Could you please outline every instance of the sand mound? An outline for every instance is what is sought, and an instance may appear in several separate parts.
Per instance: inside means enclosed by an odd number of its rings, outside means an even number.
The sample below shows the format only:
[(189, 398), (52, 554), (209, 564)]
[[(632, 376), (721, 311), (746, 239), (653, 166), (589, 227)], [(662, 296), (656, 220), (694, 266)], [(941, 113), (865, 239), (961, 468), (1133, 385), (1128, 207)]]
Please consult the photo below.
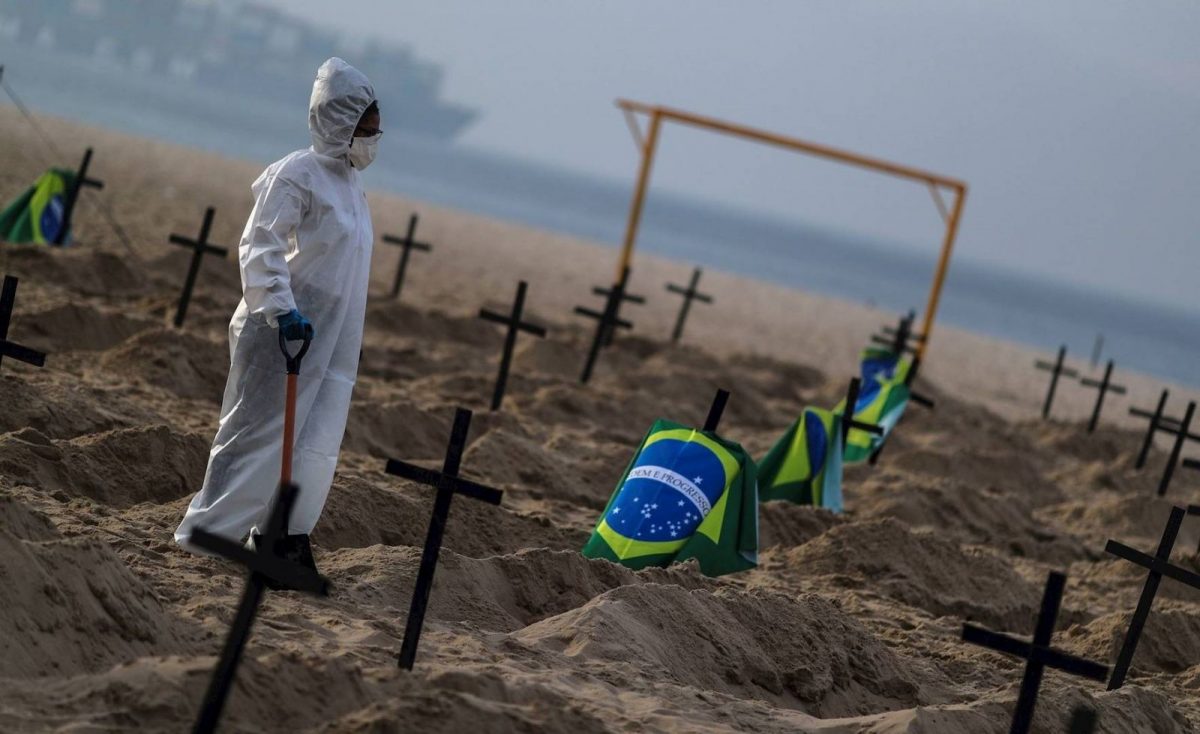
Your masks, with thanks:
[(49, 541), (59, 539), (60, 535), (51, 522), (45, 515), (31, 508), (17, 498), (5, 491), (0, 496), (0, 531), (7, 533), (17, 539), (29, 541)]
[(101, 356), (99, 368), (105, 372), (122, 374), (145, 383), (165, 389), (183, 398), (204, 400), (221, 403), (229, 366), (228, 347), (175, 329), (160, 327), (142, 332)]
[(163, 607), (149, 588), (131, 573), (107, 545), (95, 540), (74, 540), (37, 543), (21, 540), (6, 531), (0, 531), (0, 568), (6, 581), (6, 603), (0, 607), (0, 677), (40, 676), (81, 670), (94, 671), (143, 655), (180, 652), (184, 647), (186, 638), (179, 624)]
[(82, 295), (136, 296), (147, 292), (148, 283), (138, 262), (126, 255), (86, 248), (53, 248), (37, 245), (18, 245), (6, 243), (2, 250), (4, 272), (37, 282), (51, 284)]
[(1002, 629), (1024, 629), (1031, 625), (1040, 599), (1040, 592), (1020, 577), (1009, 564), (986, 552), (961, 548), (951, 541), (933, 534), (913, 532), (894, 519), (841, 524), (787, 554), (783, 563), (794, 573), (837, 576), (839, 584), (865, 588), (938, 615), (953, 615)]
[[(1175, 502), (1150, 494), (1126, 497), (1101, 495), (1091, 500), (1066, 502), (1039, 510), (1035, 516), (1042, 521), (1068, 525), (1081, 535), (1088, 538), (1096, 551), (1101, 553), (1108, 539), (1116, 539), (1151, 553), (1156, 549)], [(1194, 548), (1200, 535), (1200, 530), (1185, 518), (1175, 545), (1176, 552)]]
[[(1175, 675), (1200, 663), (1200, 606), (1158, 599), (1152, 609), (1142, 633), (1130, 671), (1134, 675), (1140, 673), (1155, 672)], [(1132, 607), (1128, 612), (1107, 614), (1065, 635), (1061, 644), (1078, 654), (1110, 663), (1116, 659), (1133, 613)]]
[(104, 310), (84, 304), (64, 304), (44, 310), (14, 316), (14, 328), (20, 333), (22, 343), (33, 348), (52, 354), (71, 351), (97, 351), (107, 349), (138, 333), (154, 326), (156, 322), (146, 319), (129, 317), (120, 312)]
[(0, 399), (6, 407), (0, 414), (0, 433), (31, 428), (52, 438), (63, 439), (114, 429), (161, 422), (161, 418), (153, 412), (122, 399), (120, 391), (110, 391), (83, 384), (78, 381), (60, 382), (31, 382), (21, 377), (0, 374)]
[[(453, 623), (466, 623), (485, 630), (512, 632), (541, 620), (580, 607), (598, 595), (619, 586), (642, 583), (673, 584), (691, 589), (712, 587), (712, 583), (690, 566), (635, 572), (607, 561), (587, 559), (575, 550), (534, 549), (476, 560), (444, 549), (440, 554), (429, 611), (430, 618)], [(339, 596), (370, 607), (396, 610), (401, 617), (406, 614), (421, 555), (421, 548), (376, 546), (360, 549), (344, 549), (329, 555), (323, 566), (339, 590)]]
[(583, 442), (568, 434), (553, 437), (550, 443), (556, 450), (548, 450), (535, 439), (510, 432), (496, 431), (487, 434), (469, 449), (463, 466), (479, 468), (491, 482), (522, 497), (572, 503), (588, 509), (601, 510), (609, 498), (631, 449), (620, 450), (616, 445), (587, 443), (588, 451), (580, 452)]
[[(379, 544), (393, 546), (423, 546), (435, 495), (433, 488), (396, 483), (398, 489), (383, 489), (361, 477), (339, 475), (335, 481), (321, 519), (313, 535), (313, 542), (324, 548), (359, 548)], [(587, 533), (557, 527), (546, 519), (529, 517), (512, 512), (504, 507), (493, 507), (468, 498), (456, 498), (452, 505), (443, 546), (468, 556), (478, 557), (511, 552), (527, 547), (579, 548), (587, 541)]]
[[(0, 720), (6, 731), (30, 731), (46, 725), (48, 712), (103, 731), (188, 731), (194, 722), (216, 661), (215, 655), (202, 657), (143, 657), (100, 672), (59, 679), (37, 686), (25, 681), (0, 693), (4, 705)], [(313, 722), (360, 708), (379, 695), (378, 685), (352, 664), (337, 660), (321, 660), (289, 654), (256, 655), (253, 635), (221, 719), (220, 731), (295, 730), (308, 727)]]
[(164, 502), (195, 492), (201, 484), (206, 466), (209, 447), (208, 441), (196, 435), (176, 432), (164, 425), (116, 430), (69, 440), (52, 440), (31, 428), (0, 437), (0, 471), (10, 478), (49, 493), (59, 492), (66, 496), (83, 496), (116, 507), (125, 507), (142, 502)]
[(525, 644), (557, 652), (590, 669), (607, 668), (636, 686), (630, 675), (643, 679), (670, 680), (680, 685), (746, 697), (761, 698), (825, 717), (844, 716), (929, 702), (940, 684), (930, 680), (927, 673), (894, 653), (836, 607), (817, 595), (805, 594), (794, 600), (768, 593), (688, 591), (676, 586), (646, 584), (620, 587), (599, 596), (581, 608), (541, 621), (512, 635)]
[(449, 341), (471, 346), (489, 347), (502, 343), (497, 335), (495, 325), (477, 318), (462, 318), (432, 311), (422, 311), (389, 299), (379, 299), (368, 303), (366, 318), (366, 329), (389, 335), (415, 338), (424, 343)]
[(835, 526), (845, 522), (845, 518), (825, 509), (798, 505), (784, 501), (772, 501), (760, 504), (759, 521), (759, 548), (763, 549), (775, 546), (793, 547), (804, 544)]
[[(453, 408), (441, 407), (426, 409), (406, 401), (377, 402), (355, 400), (348, 417), (346, 433), (342, 446), (343, 450), (364, 453), (382, 459), (395, 458), (409, 461), (439, 459), (444, 456), (454, 414)], [(478, 426), (474, 426), (468, 438), (469, 444), (479, 438)]]
[(1042, 561), (1060, 564), (1093, 556), (1099, 549), (1094, 542), (1086, 546), (1077, 538), (1033, 519), (1030, 508), (1021, 498), (1002, 494), (996, 491), (940, 481), (915, 481), (889, 472), (869, 478), (853, 490), (852, 498), (856, 517), (867, 518), (890, 517), (901, 521), (915, 529), (935, 530), (961, 543), (987, 545), (1018, 557), (1031, 557)]
[(968, 451), (949, 449), (950, 442), (945, 442), (946, 448), (913, 447), (904, 451), (888, 452), (887, 466), (918, 474), (938, 476), (959, 484), (984, 489), (995, 489), (1021, 497), (1035, 506), (1042, 506), (1063, 500), (1063, 493), (1055, 483), (1044, 477), (1036, 462), (1020, 460), (1007, 451)]

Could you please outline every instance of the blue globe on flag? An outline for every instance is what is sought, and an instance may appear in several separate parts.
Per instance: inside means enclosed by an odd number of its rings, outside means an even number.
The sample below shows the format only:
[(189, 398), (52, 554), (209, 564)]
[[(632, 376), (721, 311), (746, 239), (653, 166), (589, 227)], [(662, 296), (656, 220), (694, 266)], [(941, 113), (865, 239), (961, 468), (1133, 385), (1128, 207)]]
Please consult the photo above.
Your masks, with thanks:
[(687, 442), (675, 439), (663, 439), (646, 446), (629, 472), (605, 518), (609, 527), (626, 537), (640, 541), (659, 542), (681, 540), (691, 536), (725, 490), (727, 481), (722, 463), (713, 450), (697, 442)]

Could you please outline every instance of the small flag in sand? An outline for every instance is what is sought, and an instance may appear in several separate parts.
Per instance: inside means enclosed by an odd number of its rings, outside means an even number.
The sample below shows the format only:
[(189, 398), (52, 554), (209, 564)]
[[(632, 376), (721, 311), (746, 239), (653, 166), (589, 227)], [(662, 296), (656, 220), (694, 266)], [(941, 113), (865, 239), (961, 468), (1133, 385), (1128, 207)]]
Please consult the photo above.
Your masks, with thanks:
[(197, 239), (193, 240), (181, 235), (172, 234), (168, 237), (170, 243), (190, 248), (192, 252), (192, 256), (173, 322), (176, 328), (182, 327), (187, 311), (204, 254), (209, 254), (226, 257), (228, 252), (226, 248), (209, 244), (208, 238), (215, 213), (214, 207), (207, 207)]
[(908, 404), (910, 391), (904, 379), (908, 372), (897, 370), (891, 377), (883, 378), (877, 373), (870, 381), (854, 377), (846, 398), (833, 409), (834, 414), (845, 415), (848, 406), (853, 406), (852, 420), (843, 422), (844, 459), (845, 463), (858, 463), (866, 460), (882, 446), (887, 437), (898, 422)]
[(619, 481), (593, 533), (582, 552), (586, 557), (606, 559), (636, 569), (659, 566), (696, 558), (703, 573), (713, 576), (755, 568), (758, 547), (756, 466), (739, 444), (723, 439), (712, 430), (699, 430), (661, 419), (653, 424)]
[(1200, 590), (1200, 575), (1170, 563), (1170, 555), (1186, 512), (1183, 507), (1173, 507), (1155, 555), (1151, 556), (1111, 539), (1106, 544), (1105, 551), (1149, 570), (1138, 604), (1132, 617), (1110, 679), (1108, 689), (1115, 690), (1123, 685), (1134, 656), (1139, 639), (1149, 614), (1162, 577), (1167, 577)]
[(45, 354), (8, 340), (8, 332), (15, 303), (16, 293), (19, 280), (16, 276), (5, 275), (3, 283), (3, 289), (0, 295), (0, 364), (5, 356), (19, 360), (38, 367), (44, 366)]
[(804, 505), (811, 505), (839, 512), (843, 510), (841, 489), (843, 467), (842, 416), (829, 410), (810, 407), (795, 421), (758, 464), (758, 476), (760, 500), (785, 500)]

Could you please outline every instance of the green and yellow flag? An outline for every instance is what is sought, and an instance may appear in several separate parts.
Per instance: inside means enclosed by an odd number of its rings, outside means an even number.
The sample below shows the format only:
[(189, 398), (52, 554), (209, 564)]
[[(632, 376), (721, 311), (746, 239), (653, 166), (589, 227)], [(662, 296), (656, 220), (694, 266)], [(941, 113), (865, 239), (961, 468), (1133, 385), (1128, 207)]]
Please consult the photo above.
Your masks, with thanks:
[(9, 204), (0, 214), (0, 240), (17, 243), (53, 244), (62, 225), (68, 191), (74, 176), (73, 172), (63, 169), (50, 169), (41, 175), (34, 184)]
[[(901, 359), (889, 350), (870, 348), (863, 351), (861, 364), (862, 386), (854, 407), (853, 418), (860, 422), (878, 425), (884, 430), (880, 436), (852, 428), (846, 440), (844, 459), (845, 463), (859, 463), (868, 459), (886, 440), (892, 430), (899, 421), (909, 401), (910, 389), (905, 382), (912, 364), (907, 360)], [(844, 399), (834, 409), (835, 414), (844, 415), (846, 408)]]
[(799, 504), (819, 506), (837, 512), (842, 512), (842, 416), (829, 410), (807, 407), (758, 464), (759, 495), (761, 500), (786, 500)]
[(583, 552), (586, 557), (607, 559), (634, 569), (667, 565), (695, 557), (704, 573), (713, 576), (750, 569), (757, 565), (758, 535), (756, 466), (741, 446), (714, 434), (660, 419), (649, 430), (619, 482)]

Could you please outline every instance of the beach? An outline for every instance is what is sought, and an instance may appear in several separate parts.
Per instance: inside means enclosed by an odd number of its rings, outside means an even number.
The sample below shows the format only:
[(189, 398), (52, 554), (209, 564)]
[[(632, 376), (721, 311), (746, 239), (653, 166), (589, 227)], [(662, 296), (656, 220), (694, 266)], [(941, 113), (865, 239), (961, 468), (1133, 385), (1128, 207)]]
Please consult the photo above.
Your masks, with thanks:
[[(664, 284), (686, 284), (694, 264), (636, 254), (630, 290), (648, 301), (622, 310), (634, 327), (604, 352), (589, 385), (578, 383), (593, 326), (571, 309), (602, 305), (590, 289), (612, 284), (617, 248), (369, 191), (376, 238), (362, 362), (335, 484), (313, 538), (317, 563), (335, 587), (325, 600), (288, 592), (267, 594), (224, 715), (222, 731), (438, 732), (1007, 732), (1023, 662), (960, 641), (963, 621), (1028, 638), (1049, 571), (1068, 575), (1054, 645), (1111, 665), (1145, 580), (1146, 570), (1103, 552), (1109, 538), (1152, 554), (1172, 507), (1196, 501), (1200, 472), (1179, 470), (1165, 499), (1154, 493), (1171, 445), (1161, 434), (1143, 471), (1132, 468), (1146, 427), (1127, 408), (1153, 408), (1161, 388), (1170, 387), (1172, 415), (1200, 392), (1118, 369), (1126, 395), (1109, 397), (1098, 431), (1085, 431), (1096, 391), (1060, 383), (1051, 422), (1039, 418), (1049, 376), (1032, 365), (1053, 355), (936, 325), (917, 386), (937, 401), (935, 411), (912, 406), (876, 465), (846, 470), (844, 515), (775, 501), (761, 505), (759, 567), (711, 579), (691, 563), (636, 572), (579, 553), (644, 433), (657, 417), (699, 426), (718, 387), (732, 392), (720, 433), (760, 458), (806, 405), (834, 406), (871, 335), (899, 315), (707, 269), (700, 286), (715, 302), (694, 305), (681, 344), (669, 342), (679, 302)], [(167, 242), (171, 232), (194, 238), (207, 206), (217, 209), (209, 241), (236, 249), (260, 165), (45, 117), (40, 122), (71, 162), (91, 145), (104, 191), (85, 193), (71, 249), (4, 245), (3, 272), (21, 278), (9, 339), (49, 352), (44, 370), (4, 359), (0, 421), (0, 562), (11, 598), (0, 613), (0, 729), (12, 731), (180, 731), (191, 725), (243, 588), (244, 572), (228, 562), (182, 552), (171, 535), (202, 480), (228, 368), (227, 324), (241, 294), (236, 258), (205, 257), (184, 330), (169, 326), (190, 253)], [(1162, 584), (1126, 685), (1118, 690), (1049, 670), (1042, 684), (1034, 730), (1061, 732), (1076, 705), (1094, 707), (1101, 732), (1191, 731), (1200, 724), (1200, 592), (1168, 579)], [(458, 406), (474, 411), (461, 475), (505, 492), (501, 507), (454, 499), (415, 670), (395, 665), (434, 491), (383, 473), (389, 457), (439, 467)], [(0, 200), (9, 201), (45, 168), (45, 147), (13, 107), (0, 106)], [(520, 280), (529, 282), (525, 317), (548, 327), (547, 339), (519, 338), (503, 411), (488, 411), (504, 331), (476, 317), (481, 307), (506, 312)], [(431, 253), (413, 252), (400, 302), (388, 296), (399, 253), (382, 235), (402, 236), (414, 211)], [(1196, 572), (1200, 522), (1184, 521), (1172, 561)], [(103, 201), (130, 240), (121, 242), (96, 206)]]

